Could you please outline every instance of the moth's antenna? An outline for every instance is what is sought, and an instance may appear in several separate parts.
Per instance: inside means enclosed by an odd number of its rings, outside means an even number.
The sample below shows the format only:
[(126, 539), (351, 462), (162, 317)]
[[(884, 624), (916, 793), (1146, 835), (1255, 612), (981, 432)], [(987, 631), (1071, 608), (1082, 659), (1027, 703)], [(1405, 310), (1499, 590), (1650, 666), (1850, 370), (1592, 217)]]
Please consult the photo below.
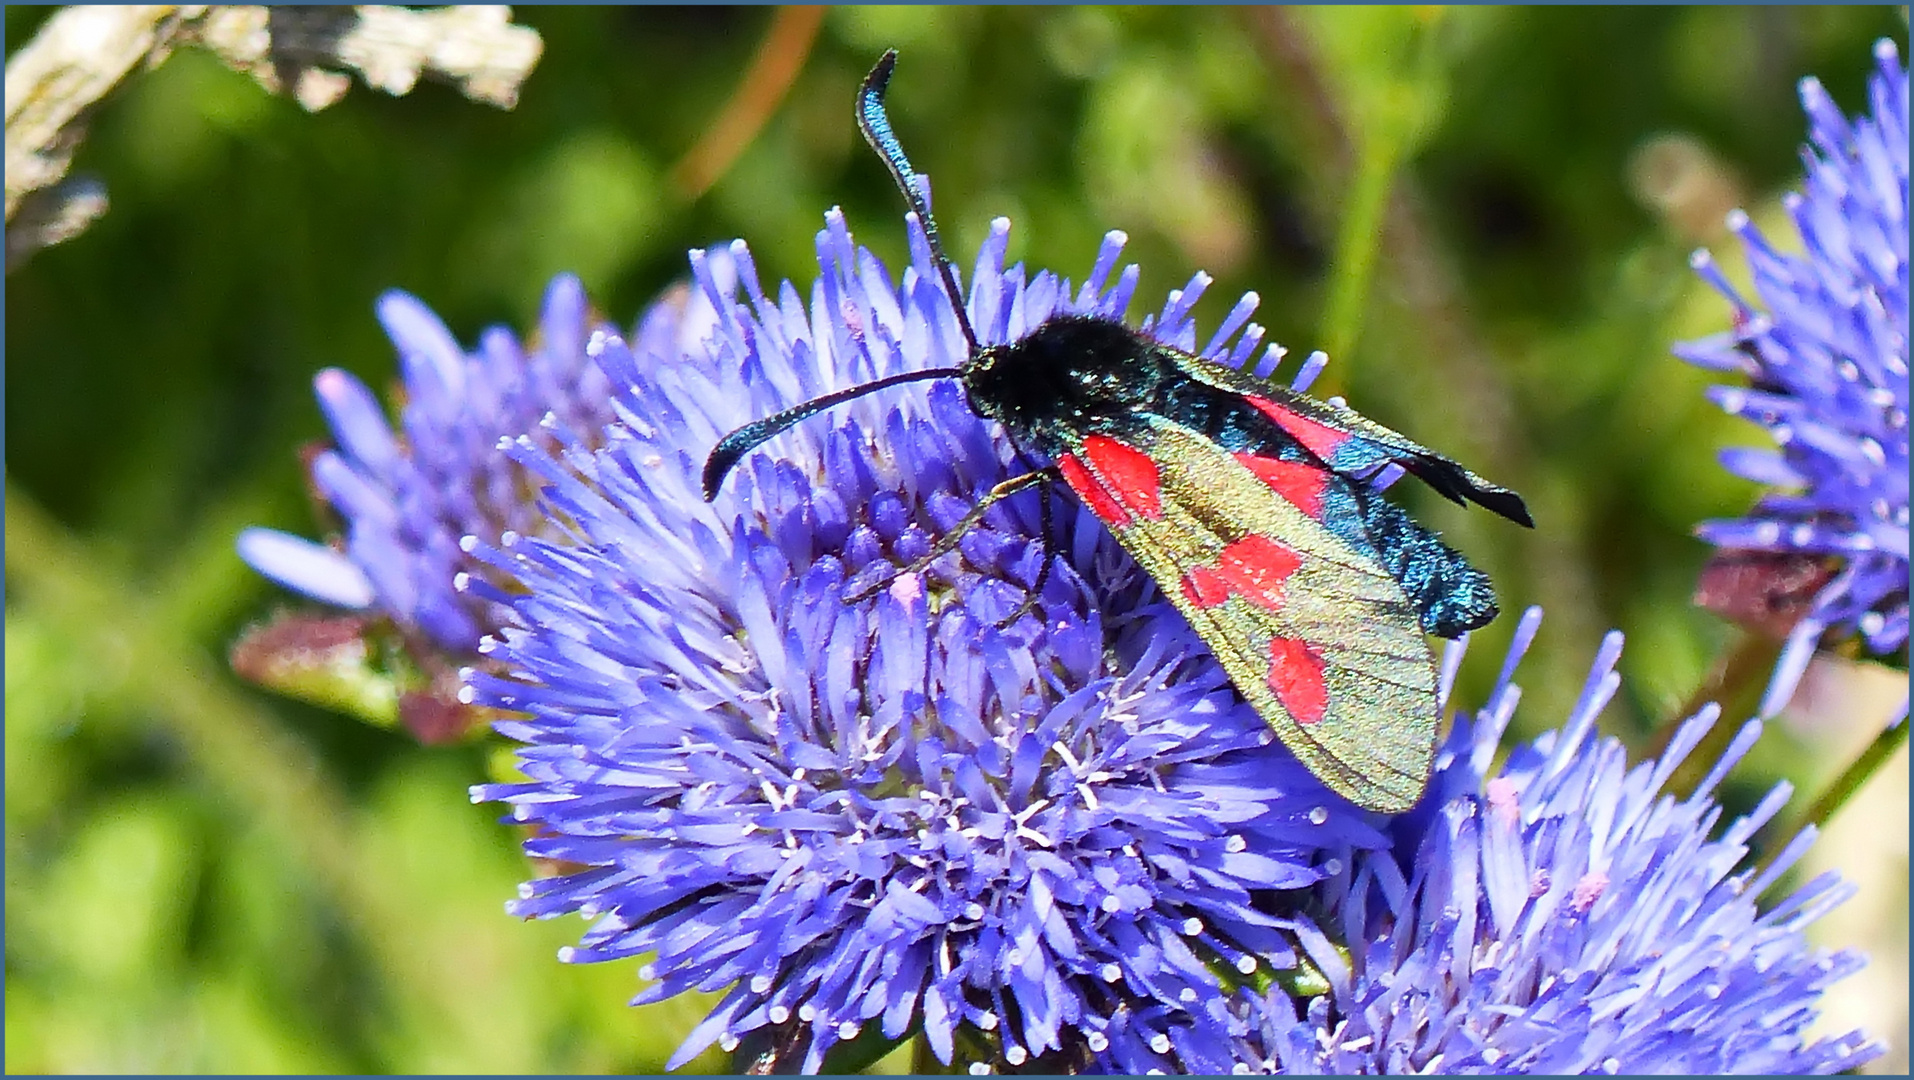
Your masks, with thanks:
[(726, 476), (743, 456), (759, 445), (796, 424), (826, 409), (869, 393), (906, 382), (961, 376), (963, 372), (954, 368), (936, 368), (904, 372), (830, 393), (745, 425), (724, 436), (708, 456), (702, 475), (703, 496), (708, 503), (715, 498)]
[[(860, 130), (886, 163), (898, 187), (918, 217), (956, 317), (974, 357), (981, 349), (956, 284), (954, 266), (945, 254), (929, 207), (915, 182), (917, 176), (893, 134), (881, 100), (895, 65), (897, 51), (888, 49), (864, 81), (858, 95), (857, 114)], [(964, 376), (961, 368), (938, 368), (905, 372), (827, 394), (743, 426), (725, 435), (709, 454), (701, 476), (705, 501), (713, 501), (730, 470), (752, 449), (798, 423), (828, 408), (878, 390), (906, 382)]]
[(944, 251), (930, 208), (916, 182), (918, 175), (912, 167), (892, 130), (882, 99), (896, 63), (897, 51), (888, 49), (864, 80), (857, 98), (857, 121), (866, 139), (887, 165), (896, 185), (919, 220), (958, 321), (973, 355), (982, 350), (968, 318), (963, 297), (958, 289), (953, 264)]

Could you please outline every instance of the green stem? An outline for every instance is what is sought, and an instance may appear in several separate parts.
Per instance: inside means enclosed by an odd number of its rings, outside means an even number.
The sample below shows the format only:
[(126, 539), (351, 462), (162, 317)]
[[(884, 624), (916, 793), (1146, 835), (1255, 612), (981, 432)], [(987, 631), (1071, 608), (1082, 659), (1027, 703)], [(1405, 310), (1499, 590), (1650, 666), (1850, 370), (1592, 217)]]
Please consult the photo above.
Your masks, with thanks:
[(915, 1075), (938, 1075), (949, 1071), (947, 1067), (935, 1057), (927, 1039), (919, 1038), (912, 1043), (912, 1054), (911, 1073)]
[[(1891, 759), (1907, 740), (1910, 721), (1904, 719), (1881, 732), (1806, 809), (1780, 827), (1772, 825), (1763, 831), (1763, 835), (1772, 838), (1765, 846), (1772, 851), (1763, 861), (1762, 874), (1785, 849), (1787, 842), (1809, 828), (1820, 829), (1844, 806), (1852, 795), (1866, 785), (1883, 763)], [(1791, 875), (1782, 874), (1756, 900), (1783, 895), (1783, 887), (1789, 883)]]
[(1646, 759), (1660, 756), (1684, 720), (1694, 715), (1706, 704), (1713, 701), (1721, 706), (1722, 717), (1683, 761), (1664, 790), (1684, 798), (1706, 774), (1739, 731), (1742, 720), (1753, 714), (1779, 655), (1780, 643), (1759, 635), (1744, 633), (1735, 645), (1719, 656), (1705, 679), (1673, 714), (1665, 718), (1641, 758)]
[(125, 681), (117, 694), (138, 703), (185, 747), (195, 765), (239, 808), (241, 818), (260, 823), (317, 879), (343, 914), (371, 941), (379, 940), (373, 914), (383, 908), (352, 846), (348, 803), (313, 750), (236, 691), (227, 672), (205, 660), (186, 635), (155, 612), (155, 602), (108, 567), (107, 561), (56, 523), (8, 480), (5, 497), (5, 566), (14, 604), (25, 598), (34, 616), (54, 625), (89, 655), (124, 658)]
[(1880, 732), (1870, 743), (1789, 827), (1778, 835), (1792, 837), (1808, 826), (1820, 829), (1843, 807), (1851, 796), (1865, 785), (1886, 761), (1891, 759), (1907, 740), (1910, 722), (1903, 720)]
[(1391, 131), (1363, 137), (1357, 159), (1350, 197), (1339, 233), (1332, 280), (1319, 337), (1332, 360), (1318, 393), (1330, 394), (1347, 385), (1352, 352), (1360, 335), (1382, 239), (1383, 225), (1396, 172), (1401, 159), (1401, 144)]

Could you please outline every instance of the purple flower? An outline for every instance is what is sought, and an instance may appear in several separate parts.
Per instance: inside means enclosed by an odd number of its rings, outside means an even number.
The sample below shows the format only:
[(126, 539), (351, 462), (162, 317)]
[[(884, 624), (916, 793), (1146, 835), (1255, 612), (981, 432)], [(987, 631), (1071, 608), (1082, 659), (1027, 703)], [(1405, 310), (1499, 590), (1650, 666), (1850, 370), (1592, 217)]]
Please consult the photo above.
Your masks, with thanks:
[(315, 390), (336, 443), (310, 464), (314, 487), (345, 522), (344, 552), (271, 529), (249, 528), (238, 539), (239, 552), (256, 570), (296, 591), (331, 605), (387, 615), (408, 638), (461, 658), (473, 656), (481, 635), (500, 624), (505, 611), (452, 588), (457, 572), (490, 573), (459, 550), (459, 539), (470, 534), (494, 540), (504, 532), (544, 530), (523, 470), (496, 449), (499, 438), (537, 431), (540, 419), (551, 412), (576, 429), (595, 435), (611, 417), (608, 381), (584, 353), (590, 328), (586, 297), (578, 279), (567, 275), (554, 279), (547, 292), (535, 345), (528, 348), (502, 327), (486, 330), (475, 353), (464, 352), (438, 317), (409, 293), (390, 291), (378, 301), (378, 315), (400, 354), (404, 385), (398, 434), (392, 430), (376, 397), (360, 380), (341, 369), (326, 369), (315, 377)]
[[(1802, 929), (1854, 891), (1830, 872), (1763, 911), (1756, 902), (1813, 841), (1808, 829), (1760, 871), (1743, 867), (1749, 840), (1785, 803), (1790, 787), (1780, 783), (1752, 813), (1716, 831), (1721, 812), (1711, 793), (1761, 733), (1759, 721), (1749, 721), (1692, 795), (1679, 800), (1661, 789), (1719, 716), (1712, 705), (1687, 722), (1660, 759), (1629, 767), (1618, 741), (1595, 737), (1594, 722), (1619, 685), (1620, 634), (1609, 634), (1568, 722), (1492, 765), (1520, 693), (1510, 677), (1540, 623), (1540, 609), (1529, 609), (1486, 707), (1460, 715), (1438, 756), (1430, 800), (1393, 824), (1394, 850), (1366, 852), (1313, 889), (1314, 927), (1297, 935), (1328, 990), (1302, 1003), (1279, 990), (1246, 990), (1231, 1003), (1241, 1028), (1223, 1044), (1174, 1032), (1154, 1050), (1140, 1038), (1118, 1037), (1102, 1060), (1112, 1071), (1395, 1073), (1831, 1073), (1855, 1067), (1885, 1049), (1858, 1032), (1810, 1043), (1804, 1035), (1821, 989), (1862, 966), (1858, 954), (1812, 949)], [(1458, 642), (1445, 660), (1445, 688), (1466, 645)]]
[(1872, 652), (1886, 655), (1907, 646), (1909, 585), (1909, 263), (1909, 109), (1907, 73), (1890, 41), (1875, 46), (1878, 69), (1870, 82), (1870, 113), (1849, 124), (1814, 78), (1803, 79), (1800, 94), (1811, 121), (1805, 192), (1783, 199), (1806, 250), (1802, 255), (1781, 254), (1739, 210), (1728, 225), (1743, 239), (1759, 304), (1743, 299), (1703, 250), (1695, 254), (1692, 265), (1736, 306), (1734, 331), (1677, 347), (1676, 354), (1703, 367), (1746, 375), (1750, 386), (1715, 386), (1709, 394), (1723, 409), (1768, 427), (1780, 452), (1731, 448), (1721, 458), (1731, 472), (1782, 489), (1764, 496), (1744, 519), (1703, 523), (1698, 533), (1720, 548), (1837, 561), (1840, 567), (1794, 626), (1761, 710), (1767, 716), (1786, 703), (1825, 631), (1856, 632)]
[[(1043, 556), (1036, 492), (1005, 501), (926, 573), (892, 576), (926, 552), (992, 486), (1022, 469), (1000, 431), (972, 414), (954, 383), (918, 384), (856, 401), (783, 434), (744, 462), (714, 504), (699, 495), (704, 457), (725, 431), (821, 393), (908, 369), (956, 364), (965, 347), (913, 217), (910, 266), (895, 280), (831, 212), (817, 242), (821, 276), (806, 301), (789, 282), (765, 294), (744, 243), (691, 255), (697, 293), (683, 310), (654, 309), (633, 345), (602, 335), (591, 346), (615, 386), (619, 422), (596, 451), (555, 422), (556, 455), (518, 439), (511, 455), (540, 479), (564, 540), (515, 536), (467, 546), (525, 588), (510, 596), (473, 574), (460, 584), (514, 616), (481, 650), (510, 675), (469, 671), (467, 701), (524, 715), (498, 728), (519, 741), (524, 782), (474, 787), (538, 829), (526, 851), (584, 869), (526, 884), (508, 910), (525, 918), (580, 913), (596, 922), (564, 960), (593, 962), (648, 954), (641, 1004), (693, 989), (726, 992), (671, 1062), (770, 1028), (815, 1071), (830, 1048), (874, 1024), (890, 1039), (920, 1027), (939, 1059), (979, 1044), (1002, 1066), (1108, 1048), (1120, 1003), (1146, 1001), (1156, 1010), (1131, 1027), (1181, 1023), (1222, 1039), (1232, 1022), (1218, 977), (1294, 963), (1291, 937), (1261, 905), (1269, 890), (1303, 888), (1381, 836), (1361, 813), (1316, 782), (1236, 695), (1205, 647), (1089, 513), (1068, 502), (1055, 536), (1056, 567), (1034, 613), (998, 629), (1034, 587)], [(999, 219), (977, 261), (968, 312), (984, 342), (1012, 340), (1058, 312), (1124, 313), (1138, 276), (1132, 265), (1109, 284), (1124, 238), (1110, 233), (1084, 286), (1002, 265), (1009, 224)], [(1258, 355), (1247, 296), (1203, 350), (1240, 366)], [(1162, 340), (1196, 350), (1189, 310), (1209, 279), (1201, 275), (1146, 324)], [(672, 331), (676, 319), (700, 321), (704, 335)]]

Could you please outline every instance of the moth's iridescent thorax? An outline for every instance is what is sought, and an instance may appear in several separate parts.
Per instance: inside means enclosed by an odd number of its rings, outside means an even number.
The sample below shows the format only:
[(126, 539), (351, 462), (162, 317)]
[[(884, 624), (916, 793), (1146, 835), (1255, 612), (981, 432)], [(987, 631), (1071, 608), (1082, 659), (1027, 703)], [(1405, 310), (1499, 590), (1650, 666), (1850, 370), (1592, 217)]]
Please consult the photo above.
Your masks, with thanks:
[(1171, 375), (1159, 354), (1159, 346), (1123, 324), (1100, 316), (1069, 315), (1052, 318), (1018, 341), (981, 349), (963, 368), (963, 380), (971, 407), (979, 416), (1001, 422), (1017, 440), (1053, 456), (1063, 451), (1056, 429), (1060, 424), (1080, 432), (1109, 430), (1125, 423), (1157, 399), (1163, 381)]

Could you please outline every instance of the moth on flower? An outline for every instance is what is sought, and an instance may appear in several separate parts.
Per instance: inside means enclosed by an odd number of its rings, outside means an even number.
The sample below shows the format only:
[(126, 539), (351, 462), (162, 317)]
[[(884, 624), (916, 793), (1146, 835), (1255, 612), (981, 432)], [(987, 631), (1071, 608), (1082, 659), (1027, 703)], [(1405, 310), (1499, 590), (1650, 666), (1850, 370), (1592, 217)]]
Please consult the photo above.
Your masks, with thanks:
[(981, 344), (916, 175), (893, 133), (881, 100), (897, 60), (894, 49), (882, 57), (859, 91), (857, 120), (923, 227), (931, 258), (969, 350), (959, 366), (906, 372), (828, 394), (734, 430), (718, 443), (705, 463), (704, 496), (713, 499), (731, 467), (757, 445), (825, 409), (902, 382), (957, 378), (975, 414), (1002, 424), (1020, 455), (1049, 461), (998, 485), (920, 561), (921, 566), (948, 552), (997, 500), (1040, 484), (1047, 519), (1053, 483), (1061, 481), (1098, 517), (1209, 645), (1236, 687), (1295, 755), (1330, 787), (1364, 808), (1396, 814), (1414, 806), (1427, 784), (1439, 722), (1434, 658), (1423, 634), (1454, 637), (1492, 621), (1498, 611), (1489, 579), (1371, 486), (1405, 470), (1459, 504), (1471, 501), (1522, 525), (1533, 525), (1520, 497), (1334, 401), (1322, 402), (1170, 346), (1103, 315), (1059, 314), (1013, 342)]

